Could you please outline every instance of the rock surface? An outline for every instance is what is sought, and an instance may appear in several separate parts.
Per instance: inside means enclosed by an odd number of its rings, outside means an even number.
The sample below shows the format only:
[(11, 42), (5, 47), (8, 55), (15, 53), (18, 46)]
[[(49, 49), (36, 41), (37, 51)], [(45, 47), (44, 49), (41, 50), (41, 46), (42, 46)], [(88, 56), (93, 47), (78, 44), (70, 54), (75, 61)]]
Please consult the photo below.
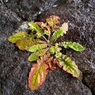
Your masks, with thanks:
[(7, 3), (6, 0), (3, 1), (5, 2), (3, 2), (6, 7), (17, 14), (20, 18), (23, 18), (21, 19), (25, 21), (30, 20), (34, 20), (37, 15), (42, 12), (50, 8), (57, 0), (27, 0), (29, 1), (25, 0), (8, 0), (10, 1), (7, 0)]
[[(95, 30), (94, 31), (95, 26), (94, 22), (95, 22), (95, 8), (94, 6), (95, 4), (94, 0), (57, 0), (47, 0), (45, 3), (45, 0), (28, 0), (28, 2), (25, 1), (27, 0), (1, 0), (0, 7), (0, 59), (0, 95), (90, 95), (95, 94), (95, 66), (94, 62), (95, 58)], [(11, 43), (7, 40), (9, 36), (19, 31), (23, 31), (27, 29), (27, 26), (25, 21), (29, 21), (33, 20), (38, 21), (45, 21), (46, 18), (50, 16), (51, 15), (56, 15), (60, 16), (61, 20), (61, 23), (66, 22), (68, 22), (69, 26), (69, 30), (66, 36), (65, 34), (64, 37), (59, 38), (58, 41), (64, 41), (62, 40), (69, 41), (78, 42), (84, 46), (85, 50), (82, 52), (77, 52), (70, 50), (66, 50), (65, 53), (73, 59), (79, 67), (79, 68), (83, 73), (83, 77), (82, 81), (74, 78), (69, 74), (61, 70), (56, 71), (52, 71), (54, 72), (48, 74), (45, 81), (42, 85), (38, 90), (32, 91), (28, 88), (28, 74), (31, 68), (32, 64), (27, 60), (30, 53), (25, 52), (27, 51), (22, 51), (18, 49), (15, 45)], [(40, 15), (37, 14), (40, 12), (46, 11), (44, 10), (48, 10)], [(55, 2), (56, 7), (52, 7)]]

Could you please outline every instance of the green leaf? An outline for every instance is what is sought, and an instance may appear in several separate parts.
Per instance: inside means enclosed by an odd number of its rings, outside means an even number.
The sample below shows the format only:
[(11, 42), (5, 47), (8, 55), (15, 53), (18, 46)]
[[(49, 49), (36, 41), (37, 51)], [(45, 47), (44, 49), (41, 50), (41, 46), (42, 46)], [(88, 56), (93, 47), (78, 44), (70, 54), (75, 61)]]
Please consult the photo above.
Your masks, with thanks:
[(39, 87), (45, 80), (45, 79), (47, 72), (46, 70), (48, 67), (46, 64), (39, 59), (38, 61), (37, 59), (37, 64), (33, 64), (30, 72), (29, 73), (28, 84), (29, 82), (29, 87), (31, 90), (35, 90), (39, 88)]
[(41, 33), (42, 31), (42, 30), (37, 24), (32, 22), (28, 22), (29, 26), (30, 26), (30, 30), (34, 30), (38, 33)]
[(55, 45), (55, 50), (53, 50), (57, 53), (61, 51), (63, 49), (59, 47), (56, 47)]
[(39, 55), (39, 56), (43, 56), (48, 50), (48, 48), (46, 49), (42, 49), (38, 51)]
[(39, 53), (38, 52), (34, 52), (36, 53), (33, 53), (29, 56), (28, 61), (32, 61), (30, 62), (35, 61), (39, 58)]
[(37, 38), (40, 38), (41, 37), (41, 33), (36, 33)]
[(75, 50), (76, 51), (83, 51), (84, 50), (83, 46), (78, 43), (74, 42), (75, 43), (69, 42), (62, 42), (58, 44), (60, 45), (58, 46), (63, 46), (65, 48), (70, 48)]
[(59, 44), (57, 43), (55, 43), (55, 47), (58, 47)]
[(59, 46), (66, 48), (69, 48), (69, 43), (72, 43), (70, 42), (59, 42)]
[(83, 46), (78, 43), (74, 43), (76, 42), (72, 43), (69, 43), (69, 47), (75, 50), (76, 51), (83, 51), (84, 50)]
[[(51, 46), (49, 50), (50, 53), (52, 54), (60, 52), (60, 51), (63, 49), (57, 46)], [(56, 43), (56, 45), (57, 45), (57, 44)]]
[(43, 22), (42, 25), (44, 28), (46, 26)]
[(45, 35), (48, 35), (48, 31), (46, 29), (44, 32)]
[(53, 54), (54, 54), (55, 51), (55, 47), (53, 46), (51, 46), (49, 50), (50, 53)]
[(56, 53), (55, 56), (56, 58), (60, 58), (62, 55), (62, 53), (60, 52)]
[(48, 46), (46, 45), (48, 44), (36, 44), (38, 45), (31, 46), (29, 49), (30, 52), (34, 52), (40, 49), (42, 49)]
[(58, 30), (54, 32), (51, 38), (53, 40), (63, 35), (63, 31), (62, 30)]
[(47, 52), (48, 48), (46, 49), (42, 49), (38, 51), (33, 53), (29, 56), (28, 60), (32, 62), (32, 61), (36, 61), (39, 57), (40, 56), (42, 56)]
[(78, 78), (80, 74), (80, 72), (77, 66), (74, 61), (71, 61), (71, 59), (65, 55), (63, 55), (63, 57), (58, 59), (61, 66), (63, 66), (63, 70), (64, 70), (69, 73), (73, 75), (73, 77), (74, 77)]
[(13, 43), (16, 43), (16, 41), (23, 38), (28, 35), (26, 32), (19, 32), (9, 37), (8, 40)]
[(61, 27), (60, 26), (60, 30), (55, 31), (52, 36), (52, 40), (53, 40), (61, 36), (63, 36), (64, 33), (65, 35), (67, 30), (68, 32), (68, 24), (67, 23), (63, 23)]

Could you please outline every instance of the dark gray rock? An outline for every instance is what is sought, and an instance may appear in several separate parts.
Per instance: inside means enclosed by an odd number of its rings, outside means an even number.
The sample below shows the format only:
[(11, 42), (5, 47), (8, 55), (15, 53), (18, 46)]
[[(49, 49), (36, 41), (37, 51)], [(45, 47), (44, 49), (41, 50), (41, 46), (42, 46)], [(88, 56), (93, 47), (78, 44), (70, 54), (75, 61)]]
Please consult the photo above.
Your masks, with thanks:
[(93, 94), (94, 95), (95, 95), (95, 72), (86, 71), (82, 73), (84, 74), (83, 78), (83, 83), (88, 86), (91, 90)]
[[(79, 68), (83, 73), (83, 78), (84, 76), (83, 80), (85, 84), (86, 85), (91, 89), (93, 94), (95, 93), (95, 88), (94, 90), (95, 84), (95, 76), (94, 78), (95, 70), (95, 39), (95, 22), (94, 24), (95, 20), (95, 2), (92, 0), (83, 0), (83, 2), (76, 2), (78, 3), (69, 2), (65, 3), (64, 1), (60, 3), (61, 2), (57, 2), (59, 3), (57, 7), (55, 8), (53, 8), (42, 14), (39, 18), (39, 19), (44, 21), (43, 18), (46, 18), (50, 16), (51, 15), (57, 15), (62, 18), (61, 22), (62, 24), (65, 20), (65, 22), (68, 22), (69, 26), (69, 30), (66, 35), (65, 35), (57, 40), (60, 41), (68, 41), (77, 42), (83, 45), (85, 49), (83, 52), (76, 52), (72, 50), (69, 50), (71, 49), (65, 51), (65, 55), (66, 54), (74, 60), (75, 60), (77, 64), (79, 67)], [(86, 72), (90, 72), (90, 74), (88, 73), (84, 73)], [(71, 0), (73, 1), (75, 0)], [(42, 20), (41, 18), (42, 16)]]
[(4, 3), (8, 9), (11, 9), (9, 10), (13, 11), (20, 17), (25, 21), (29, 20), (33, 20), (39, 13), (44, 11), (45, 10), (49, 9), (57, 0), (8, 0), (10, 1), (5, 0), (3, 0), (8, 2), (4, 2)]
[[(56, 0), (51, 2), (48, 0), (45, 3), (45, 0), (37, 0), (26, 2), (26, 0), (21, 0), (20, 2), (16, 0), (8, 0), (8, 2), (4, 2), (0, 3), (0, 54), (0, 95), (92, 95), (91, 90), (94, 94), (95, 90), (94, 88), (95, 86), (95, 77), (92, 76), (95, 74), (95, 64), (94, 66), (95, 55), (94, 51), (95, 51), (94, 26), (95, 19), (94, 18), (94, 2), (91, 1), (93, 0), (88, 0), (88, 3), (84, 0), (80, 2), (75, 3), (75, 1), (76, 0), (72, 0), (73, 2), (68, 2), (64, 0), (58, 0), (57, 5), (59, 5), (55, 8), (52, 8), (46, 12), (42, 14), (36, 18), (36, 17), (41, 10), (45, 10), (52, 6)], [(81, 52), (77, 52), (70, 50), (66, 50), (65, 53), (73, 59), (79, 67), (79, 68), (83, 73), (83, 82), (74, 78), (69, 74), (63, 71), (64, 70), (52, 71), (54, 72), (48, 74), (45, 81), (42, 85), (38, 90), (32, 91), (28, 88), (28, 74), (31, 68), (32, 64), (32, 63), (28, 62), (28, 56), (31, 54), (27, 52), (19, 50), (15, 45), (11, 43), (7, 40), (9, 36), (19, 31), (23, 31), (23, 29), (27, 30), (27, 22), (23, 22), (23, 21), (28, 20), (34, 20), (35, 17), (37, 21), (38, 20), (43, 21), (51, 15), (57, 15), (61, 17), (61, 23), (65, 22), (64, 21), (68, 22), (69, 26), (69, 30), (67, 34), (63, 37), (62, 37), (57, 41), (62, 41), (64, 40), (69, 41), (78, 42), (84, 46), (85, 47), (85, 51)], [(38, 10), (35, 9), (38, 5)], [(36, 7), (32, 7), (35, 6), (37, 6)]]

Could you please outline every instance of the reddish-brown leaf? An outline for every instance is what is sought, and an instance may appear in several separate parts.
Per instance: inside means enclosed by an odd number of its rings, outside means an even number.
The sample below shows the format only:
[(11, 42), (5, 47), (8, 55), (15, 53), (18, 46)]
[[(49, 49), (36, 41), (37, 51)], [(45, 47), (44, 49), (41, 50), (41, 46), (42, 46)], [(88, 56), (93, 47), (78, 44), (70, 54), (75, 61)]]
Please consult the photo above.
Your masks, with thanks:
[(43, 30), (46, 25), (46, 23), (40, 22), (36, 22), (37, 26), (38, 24)]
[(33, 39), (33, 40), (32, 42), (31, 37), (25, 37), (16, 41), (16, 45), (19, 49), (23, 50), (27, 50), (28, 52), (29, 47), (30, 47), (39, 43), (40, 45), (40, 43), (44, 43), (45, 45), (45, 42), (38, 39)]
[(47, 24), (47, 23), (40, 22), (36, 22), (37, 26), (38, 24), (44, 31), (46, 29), (48, 32), (48, 40), (50, 38), (51, 32), (50, 28)]
[(60, 20), (60, 17), (52, 15), (52, 16), (49, 17), (51, 18), (47, 18), (46, 21), (48, 24), (48, 25), (52, 27), (61, 22), (57, 21)]
[(35, 90), (39, 88), (40, 85), (44, 82), (47, 72), (46, 70), (48, 67), (43, 60), (38, 59), (37, 62), (37, 64), (33, 64), (31, 70), (29, 74), (28, 83), (29, 81), (29, 87), (31, 90)]
[(63, 70), (64, 70), (69, 73), (73, 75), (73, 77), (79, 78), (80, 74), (80, 71), (74, 61), (70, 60), (72, 59), (70, 58), (65, 55), (64, 54), (62, 58), (58, 59), (60, 64), (63, 68)]
[(45, 61), (45, 62), (48, 66), (47, 71), (50, 72), (56, 69), (58, 69), (62, 67), (59, 62), (56, 58), (50, 57), (50, 58)]
[(35, 90), (39, 88), (40, 85), (44, 82), (47, 72), (50, 72), (54, 70), (59, 68), (60, 67), (61, 69), (61, 65), (60, 65), (58, 60), (52, 57), (48, 58), (50, 55), (47, 51), (47, 55), (43, 55), (45, 56), (39, 57), (41, 58), (37, 60), (37, 64), (33, 64), (31, 70), (29, 74), (28, 83), (29, 81), (29, 87), (31, 90)]
[(19, 49), (24, 50), (28, 50), (28, 49), (30, 45), (35, 45), (31, 42), (33, 41), (27, 40), (27, 38), (21, 38), (23, 39), (19, 39), (16, 43), (16, 45)]

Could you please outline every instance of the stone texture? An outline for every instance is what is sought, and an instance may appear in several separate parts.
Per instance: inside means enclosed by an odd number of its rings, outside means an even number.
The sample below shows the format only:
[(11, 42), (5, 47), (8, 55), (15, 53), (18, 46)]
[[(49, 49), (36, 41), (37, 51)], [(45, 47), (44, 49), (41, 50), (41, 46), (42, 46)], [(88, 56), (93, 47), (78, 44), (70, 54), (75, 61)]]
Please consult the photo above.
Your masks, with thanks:
[[(51, 2), (48, 0), (45, 3), (45, 0), (37, 0), (31, 1), (33, 0), (28, 0), (28, 2), (25, 1), (27, 0), (20, 0), (22, 1), (16, 0), (5, 0), (0, 3), (0, 55), (0, 95), (91, 95), (95, 93), (95, 88), (94, 90), (95, 84), (95, 76), (94, 78), (95, 70), (95, 66), (94, 62), (95, 58), (95, 52), (94, 54), (95, 48), (95, 37), (94, 39), (95, 33), (94, 29), (95, 25), (94, 23), (95, 21), (95, 15), (94, 6), (95, 2), (92, 0), (67, 0), (69, 1), (62, 0), (58, 0), (55, 4), (58, 6), (55, 8), (50, 8), (54, 3), (57, 0), (54, 0)], [(23, 31), (27, 29), (27, 25), (25, 21), (28, 20), (45, 21), (46, 18), (50, 16), (51, 15), (56, 15), (60, 16), (61, 20), (61, 23), (66, 22), (68, 22), (69, 26), (69, 30), (66, 36), (65, 34), (64, 37), (59, 38), (58, 41), (62, 41), (64, 40), (69, 41), (78, 42), (84, 46), (85, 47), (85, 51), (81, 52), (76, 52), (72, 50), (65, 50), (63, 53), (67, 54), (69, 56), (74, 60), (76, 61), (76, 63), (79, 67), (79, 68), (83, 73), (83, 80), (78, 80), (74, 78), (69, 74), (63, 71), (64, 70), (52, 71), (54, 72), (48, 74), (45, 81), (42, 85), (38, 90), (32, 91), (28, 88), (28, 74), (31, 68), (32, 64), (32, 63), (28, 62), (28, 56), (31, 54), (27, 52), (19, 50), (15, 45), (11, 43), (7, 40), (9, 36), (19, 31)], [(40, 15), (37, 14), (45, 10), (48, 10)], [(36, 6), (37, 8), (39, 10), (36, 10)]]
[[(62, 1), (61, 0), (57, 2), (57, 5), (59, 5), (55, 8), (53, 8), (42, 14), (39, 18), (39, 19), (44, 21), (43, 17), (44, 18), (46, 18), (50, 16), (51, 15), (57, 15), (62, 18), (61, 23), (66, 22), (68, 22), (69, 26), (69, 30), (66, 35), (65, 35), (57, 40), (60, 41), (65, 41), (63, 40), (68, 41), (77, 42), (81, 44), (85, 47), (85, 50), (82, 52), (74, 52), (74, 51), (69, 49), (64, 52), (62, 52), (66, 54), (70, 57), (74, 60), (75, 60), (79, 67), (79, 68), (83, 73), (83, 81), (85, 81), (85, 85), (86, 85), (90, 88), (91, 88), (93, 95), (95, 92), (95, 88), (94, 90), (95, 84), (95, 80), (94, 76), (95, 72), (95, 60), (94, 62), (95, 58), (95, 36), (94, 38), (95, 34), (95, 6), (94, 8), (95, 3), (94, 0), (83, 0), (83, 2), (74, 2), (76, 3), (72, 2), (75, 0), (68, 1), (70, 0), (66, 1), (68, 2)], [(90, 73), (85, 73), (88, 72)]]
[[(48, 9), (58, 0), (8, 0), (10, 1), (5, 0), (4, 3), (8, 9), (12, 10), (13, 11), (20, 17), (25, 21), (30, 20), (36, 19), (35, 18), (38, 14), (39, 12), (43, 12), (43, 11)], [(5, 2), (6, 1), (8, 2)]]

